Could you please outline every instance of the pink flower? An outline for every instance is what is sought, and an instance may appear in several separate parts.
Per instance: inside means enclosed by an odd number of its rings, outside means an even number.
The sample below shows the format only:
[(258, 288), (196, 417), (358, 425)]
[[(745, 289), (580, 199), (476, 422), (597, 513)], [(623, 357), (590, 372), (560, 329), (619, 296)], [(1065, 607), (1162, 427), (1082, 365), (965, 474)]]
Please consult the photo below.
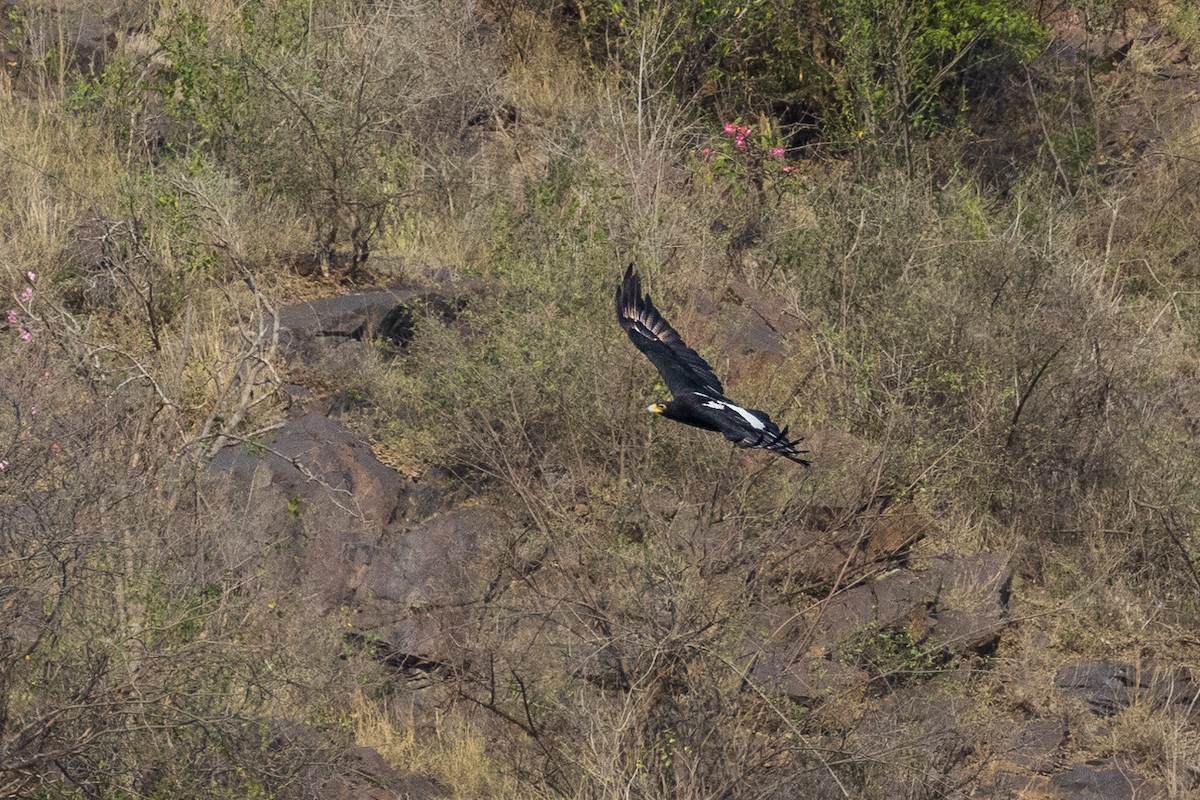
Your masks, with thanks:
[(785, 173), (791, 173), (798, 170), (798, 168), (790, 165), (785, 165), (781, 167), (781, 171)]
[(745, 149), (745, 139), (744, 135), (738, 135), (735, 141), (735, 146), (739, 149)]
[(0, 459), (0, 471), (6, 470), (10, 462), (6, 459)]
[(711, 155), (713, 152), (713, 148), (701, 148), (701, 154), (707, 156)]
[(16, 310), (8, 310), (6, 317), (8, 324), (16, 324), (19, 318)]
[(39, 411), (39, 406), (35, 405), (31, 405), (29, 414), (32, 416), (36, 416)]
[(34, 293), (32, 286), (26, 286), (20, 294), (19, 298), (22, 303), (27, 304), (32, 300)]
[(23, 341), (27, 342), (31, 342), (34, 338), (34, 333), (28, 329), (23, 326), (21, 326), (19, 330), (19, 338)]
[(785, 156), (785, 149), (782, 147), (774, 147), (769, 150), (769, 156), (774, 159), (778, 160), (782, 160)]
[(36, 281), (37, 275), (34, 271), (27, 271), (26, 276), (30, 283), (34, 283)]
[(723, 127), (724, 132), (728, 135), (735, 135), (737, 128), (733, 123), (725, 123)]
[(739, 125), (736, 130), (739, 136), (743, 138), (750, 133), (751, 129), (751, 125)]

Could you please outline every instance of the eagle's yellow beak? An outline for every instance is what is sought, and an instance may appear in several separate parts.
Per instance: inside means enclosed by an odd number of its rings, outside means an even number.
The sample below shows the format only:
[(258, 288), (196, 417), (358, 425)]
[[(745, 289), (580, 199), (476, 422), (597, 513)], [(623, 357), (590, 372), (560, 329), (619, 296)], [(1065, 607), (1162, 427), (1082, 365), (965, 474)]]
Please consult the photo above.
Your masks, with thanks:
[(666, 405), (662, 403), (655, 403), (647, 406), (647, 411), (651, 413), (663, 413), (666, 407)]

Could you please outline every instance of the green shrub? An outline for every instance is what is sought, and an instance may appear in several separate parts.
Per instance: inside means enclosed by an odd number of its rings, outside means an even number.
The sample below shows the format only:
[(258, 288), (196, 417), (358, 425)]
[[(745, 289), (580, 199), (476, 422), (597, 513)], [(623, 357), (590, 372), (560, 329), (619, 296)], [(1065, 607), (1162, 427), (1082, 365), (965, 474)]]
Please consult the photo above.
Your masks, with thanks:
[(944, 667), (945, 656), (915, 640), (908, 629), (901, 627), (888, 627), (862, 633), (844, 647), (844, 657), (859, 668), (867, 672), (874, 681), (891, 688), (896, 688), (922, 682), (928, 680)]
[(182, 0), (161, 7), (153, 33), (159, 49), (151, 55), (132, 45), (114, 54), (102, 74), (78, 78), (72, 91), (72, 104), (107, 125), (134, 160), (158, 160), (163, 152), (186, 160), (197, 154), (235, 178), (256, 197), (287, 202), (300, 210), (323, 269), (344, 264), (353, 276), (366, 261), (376, 237), (414, 189), (418, 155), (434, 156), (472, 119), (493, 106), (493, 50), (487, 41), (474, 41), (476, 21), (459, 6), (442, 2), (409, 19), (389, 8), (335, 0), (318, 3), (272, 0), (245, 4), (227, 15), (201, 3)]
[[(811, 106), (813, 98), (830, 88), (822, 61), (827, 54), (817, 46), (823, 33), (821, 4), (815, 0), (793, 3), (752, 2), (740, 4), (719, 0), (697, 0), (679, 5), (641, 0), (630, 2), (589, 2), (580, 4), (581, 33), (587, 43), (627, 68), (661, 85), (672, 85), (683, 98), (719, 95), (723, 105), (757, 111), (771, 105), (777, 108)], [(811, 44), (800, 33), (813, 30)]]
[(987, 91), (993, 76), (1034, 57), (1046, 41), (1046, 32), (1027, 14), (1007, 0), (810, 0), (798, 3), (734, 3), (723, 0), (693, 0), (678, 6), (655, 3), (580, 3), (581, 36), (650, 87), (671, 85), (681, 98), (709, 100), (717, 110), (770, 113), (793, 125), (815, 121), (826, 137), (847, 146), (864, 137), (892, 148), (909, 146), (907, 137), (922, 137), (959, 124), (973, 93)]
[(836, 82), (839, 122), (829, 126), (832, 135), (848, 141), (862, 136), (890, 148), (903, 147), (908, 157), (909, 137), (924, 137), (962, 122), (962, 113), (972, 101), (973, 93), (987, 92), (997, 76), (1037, 54), (1048, 36), (1033, 19), (1006, 0), (936, 0), (911, 3), (900, 0), (839, 0), (832, 10), (844, 67)]

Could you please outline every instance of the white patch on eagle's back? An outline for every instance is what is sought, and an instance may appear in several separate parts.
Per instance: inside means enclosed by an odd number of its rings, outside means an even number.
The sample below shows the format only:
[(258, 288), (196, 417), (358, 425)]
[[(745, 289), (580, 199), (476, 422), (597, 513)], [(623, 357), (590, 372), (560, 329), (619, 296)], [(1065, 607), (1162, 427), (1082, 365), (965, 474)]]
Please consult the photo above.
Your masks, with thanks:
[(721, 401), (710, 398), (702, 393), (697, 392), (695, 395), (708, 401), (701, 404), (704, 406), (716, 410), (726, 409), (735, 412), (749, 423), (753, 429), (761, 431), (765, 429), (765, 423), (749, 411), (741, 407), (726, 401)]
[(741, 407), (731, 403), (723, 403), (727, 408), (737, 413), (741, 416), (756, 430), (763, 430), (765, 427), (764, 423), (756, 416), (747, 410)]

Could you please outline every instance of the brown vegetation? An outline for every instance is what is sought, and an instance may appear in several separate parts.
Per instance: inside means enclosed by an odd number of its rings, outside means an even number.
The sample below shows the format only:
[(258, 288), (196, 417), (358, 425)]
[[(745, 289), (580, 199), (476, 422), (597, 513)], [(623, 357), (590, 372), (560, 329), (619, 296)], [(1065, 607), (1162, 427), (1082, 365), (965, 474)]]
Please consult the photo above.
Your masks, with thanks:
[[(1200, 649), (1198, 268), (1200, 23), (1190, 3), (835, 2), (748, 6), (705, 0), (660, 4), (262, 2), (238, 5), (181, 0), (138, 11), (17, 2), (0, 23), (0, 450), (0, 797), (329, 797), (698, 798), (1191, 797), (1200, 787)], [(808, 437), (810, 471), (643, 414), (663, 387), (611, 318), (613, 286), (632, 259), (671, 319), (737, 394)]]

